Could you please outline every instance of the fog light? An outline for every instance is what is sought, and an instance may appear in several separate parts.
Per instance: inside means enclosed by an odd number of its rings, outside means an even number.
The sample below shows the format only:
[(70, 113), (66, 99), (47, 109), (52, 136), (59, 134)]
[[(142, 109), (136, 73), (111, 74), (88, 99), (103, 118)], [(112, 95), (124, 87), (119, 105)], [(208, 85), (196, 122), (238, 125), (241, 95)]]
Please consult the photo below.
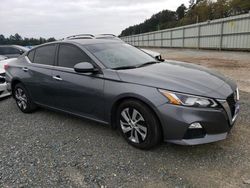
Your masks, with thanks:
[(202, 128), (201, 124), (196, 122), (197, 123), (192, 123), (189, 127), (189, 129), (202, 129)]

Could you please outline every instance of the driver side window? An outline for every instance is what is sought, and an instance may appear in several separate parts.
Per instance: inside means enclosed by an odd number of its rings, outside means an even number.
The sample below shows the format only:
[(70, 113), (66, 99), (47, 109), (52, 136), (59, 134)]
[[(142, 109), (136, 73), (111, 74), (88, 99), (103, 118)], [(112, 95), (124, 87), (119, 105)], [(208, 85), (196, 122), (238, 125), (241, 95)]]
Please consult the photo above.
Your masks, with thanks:
[(61, 44), (59, 47), (58, 58), (58, 66), (62, 67), (71, 68), (72, 68), (77, 64), (81, 62), (92, 62), (89, 56), (81, 50), (78, 48), (72, 45), (65, 44)]

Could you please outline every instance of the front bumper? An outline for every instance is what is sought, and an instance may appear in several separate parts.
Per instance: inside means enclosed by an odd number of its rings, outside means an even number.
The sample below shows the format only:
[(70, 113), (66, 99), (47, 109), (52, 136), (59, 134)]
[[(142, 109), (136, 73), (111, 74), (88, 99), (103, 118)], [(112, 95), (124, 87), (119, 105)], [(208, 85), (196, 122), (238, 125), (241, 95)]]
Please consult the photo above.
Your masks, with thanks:
[[(221, 103), (221, 107), (216, 109), (206, 108), (198, 108), (179, 106), (174, 105), (166, 103), (158, 108), (160, 119), (163, 129), (164, 141), (182, 145), (192, 145), (203, 144), (218, 141), (225, 139), (233, 126), (238, 116), (239, 108), (239, 103), (236, 104), (234, 116), (229, 112), (225, 101), (218, 101)], [(193, 134), (186, 134), (191, 130), (190, 125), (194, 123), (198, 123), (202, 126), (202, 130), (200, 135), (193, 136)]]
[(7, 90), (7, 86), (6, 81), (5, 83), (1, 83), (0, 86), (0, 98), (1, 98), (11, 95), (11, 93)]

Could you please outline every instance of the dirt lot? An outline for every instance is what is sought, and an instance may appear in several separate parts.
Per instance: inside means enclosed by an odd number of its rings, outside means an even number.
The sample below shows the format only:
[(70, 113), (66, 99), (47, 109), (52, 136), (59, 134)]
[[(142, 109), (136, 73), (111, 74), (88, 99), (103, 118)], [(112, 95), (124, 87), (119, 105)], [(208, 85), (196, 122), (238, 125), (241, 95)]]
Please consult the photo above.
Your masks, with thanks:
[(250, 187), (250, 93), (241, 91), (250, 91), (249, 83), (249, 53), (233, 53), (229, 52), (221, 53), (204, 51), (200, 52), (188, 50), (163, 50), (169, 59), (184, 60), (209, 66), (218, 70), (239, 81), (241, 92), (241, 113), (235, 126), (227, 139), (216, 143), (197, 146), (179, 146), (165, 143), (151, 151), (142, 151), (129, 146), (117, 132), (101, 124), (59, 113), (41, 109), (32, 114), (23, 114), (17, 108), (13, 99), (9, 98), (0, 101), (0, 187), (149, 187), (228, 187)]
[(188, 62), (197, 64), (205, 66), (216, 70), (228, 76), (234, 80), (238, 83), (240, 89), (247, 92), (250, 92), (250, 52), (232, 52), (228, 51), (224, 52), (214, 51), (200, 50), (178, 49), (169, 49), (151, 48), (151, 50), (157, 51), (161, 53), (164, 58)]

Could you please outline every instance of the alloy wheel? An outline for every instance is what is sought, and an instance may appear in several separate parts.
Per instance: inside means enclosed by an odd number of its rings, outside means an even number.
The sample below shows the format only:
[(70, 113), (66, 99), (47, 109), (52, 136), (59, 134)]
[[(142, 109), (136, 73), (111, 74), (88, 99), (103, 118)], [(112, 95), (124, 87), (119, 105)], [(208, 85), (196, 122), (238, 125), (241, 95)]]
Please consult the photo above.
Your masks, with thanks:
[(143, 117), (136, 109), (132, 108), (126, 108), (121, 112), (120, 117), (120, 122), (121, 128), (123, 132), (130, 141), (137, 144), (141, 143), (146, 139), (148, 131), (146, 122)]
[(26, 110), (27, 106), (27, 97), (24, 91), (22, 90), (24, 89), (18, 88), (15, 90), (15, 96), (18, 107), (23, 110)]

